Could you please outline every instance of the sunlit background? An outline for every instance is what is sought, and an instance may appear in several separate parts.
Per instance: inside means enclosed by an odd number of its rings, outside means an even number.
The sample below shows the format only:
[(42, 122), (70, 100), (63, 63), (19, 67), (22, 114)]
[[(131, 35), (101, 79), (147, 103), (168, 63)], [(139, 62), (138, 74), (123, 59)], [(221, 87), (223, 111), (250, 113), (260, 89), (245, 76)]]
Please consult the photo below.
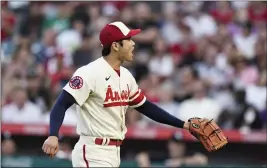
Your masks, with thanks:
[(183, 120), (196, 116), (214, 119), (224, 130), (229, 139), (229, 144), (218, 152), (209, 153), (187, 132), (154, 122), (135, 111), (129, 110), (126, 117), (128, 129), (127, 138), (123, 143), (121, 150), (122, 166), (139, 167), (161, 166), (166, 167), (193, 167), (240, 166), (259, 167), (265, 165), (267, 161), (266, 128), (267, 119), (266, 102), (266, 86), (267, 82), (266, 73), (266, 29), (267, 11), (266, 2), (248, 2), (244, 1), (232, 2), (223, 1), (211, 2), (203, 2), (199, 1), (191, 2), (130, 2), (126, 1), (100, 2), (43, 2), (13, 1), (7, 2), (1, 1), (1, 106), (2, 126), (1, 165), (7, 167), (41, 167), (71, 166), (71, 151), (78, 138), (75, 130), (76, 120), (75, 107), (71, 107), (66, 113), (60, 136), (60, 150), (53, 160), (42, 153), (41, 147), (48, 134), (48, 128), (50, 109), (62, 88), (68, 81), (76, 69), (91, 62), (101, 56), (101, 46), (98, 38), (100, 29), (107, 23), (120, 20), (131, 28), (140, 28), (144, 31), (133, 39), (136, 43), (136, 48), (134, 56), (135, 62), (123, 65), (130, 70), (149, 100), (155, 103), (173, 115)]

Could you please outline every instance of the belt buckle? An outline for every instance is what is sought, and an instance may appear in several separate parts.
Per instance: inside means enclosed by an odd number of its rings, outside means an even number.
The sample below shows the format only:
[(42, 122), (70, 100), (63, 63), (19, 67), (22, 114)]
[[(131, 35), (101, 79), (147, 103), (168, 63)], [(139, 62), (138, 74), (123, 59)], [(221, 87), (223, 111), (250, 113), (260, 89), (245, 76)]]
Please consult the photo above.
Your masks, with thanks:
[(120, 144), (120, 140), (118, 139), (116, 139), (116, 146), (118, 147)]

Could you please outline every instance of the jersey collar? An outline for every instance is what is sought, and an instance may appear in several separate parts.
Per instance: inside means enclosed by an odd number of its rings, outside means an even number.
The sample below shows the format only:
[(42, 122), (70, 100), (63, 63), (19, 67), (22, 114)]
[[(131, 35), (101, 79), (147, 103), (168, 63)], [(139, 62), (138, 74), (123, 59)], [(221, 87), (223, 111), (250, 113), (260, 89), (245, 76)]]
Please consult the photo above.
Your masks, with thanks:
[[(101, 58), (102, 60), (108, 69), (107, 70), (111, 73), (109, 74), (116, 75), (118, 77), (120, 77), (118, 74), (110, 65), (102, 56)], [(120, 69), (120, 75), (121, 73), (121, 67)]]

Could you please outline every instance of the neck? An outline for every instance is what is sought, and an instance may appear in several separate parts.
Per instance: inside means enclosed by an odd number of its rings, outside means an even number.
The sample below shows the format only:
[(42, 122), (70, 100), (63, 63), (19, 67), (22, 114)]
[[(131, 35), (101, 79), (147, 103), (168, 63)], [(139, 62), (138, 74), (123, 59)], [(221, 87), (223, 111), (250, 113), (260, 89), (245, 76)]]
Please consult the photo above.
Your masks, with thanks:
[(116, 70), (120, 70), (120, 65), (121, 67), (122, 61), (118, 59), (116, 59), (118, 58), (112, 55), (107, 55), (109, 56), (103, 57), (112, 68)]

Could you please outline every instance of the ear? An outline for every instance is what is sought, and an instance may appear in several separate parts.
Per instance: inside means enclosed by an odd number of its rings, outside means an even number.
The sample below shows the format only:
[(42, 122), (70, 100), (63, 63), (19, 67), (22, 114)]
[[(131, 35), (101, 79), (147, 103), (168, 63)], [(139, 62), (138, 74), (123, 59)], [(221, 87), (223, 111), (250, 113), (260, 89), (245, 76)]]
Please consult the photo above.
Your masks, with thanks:
[(115, 43), (112, 43), (111, 47), (112, 47), (114, 51), (118, 51), (119, 49), (119, 45), (118, 44), (114, 42)]

